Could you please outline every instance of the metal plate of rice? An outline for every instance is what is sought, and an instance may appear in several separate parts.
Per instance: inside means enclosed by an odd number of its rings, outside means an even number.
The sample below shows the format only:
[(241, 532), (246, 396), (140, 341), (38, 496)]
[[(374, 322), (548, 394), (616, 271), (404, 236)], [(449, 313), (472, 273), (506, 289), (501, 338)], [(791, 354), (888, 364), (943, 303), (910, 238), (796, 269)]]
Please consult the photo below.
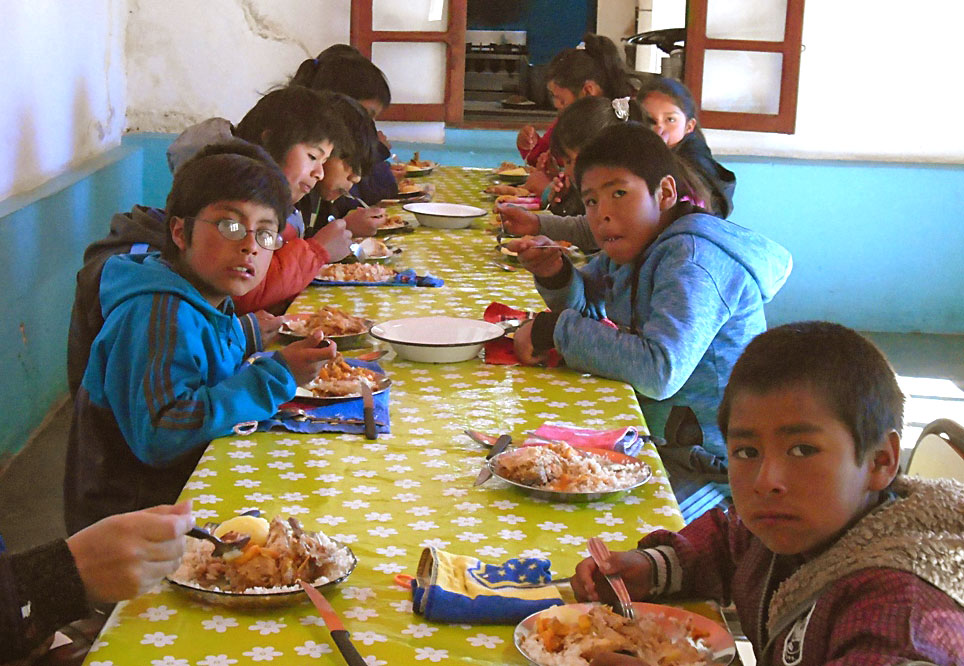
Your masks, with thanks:
[[(167, 578), (172, 587), (192, 599), (205, 604), (229, 608), (248, 609), (269, 608), (290, 605), (307, 599), (303, 589), (298, 585), (264, 588), (254, 587), (241, 592), (235, 592), (214, 588), (207, 588), (190, 581)], [(349, 562), (348, 570), (340, 577), (329, 580), (322, 577), (312, 583), (315, 588), (322, 591), (346, 580), (357, 566), (357, 559), (350, 547), (336, 540), (332, 539), (347, 555)]]

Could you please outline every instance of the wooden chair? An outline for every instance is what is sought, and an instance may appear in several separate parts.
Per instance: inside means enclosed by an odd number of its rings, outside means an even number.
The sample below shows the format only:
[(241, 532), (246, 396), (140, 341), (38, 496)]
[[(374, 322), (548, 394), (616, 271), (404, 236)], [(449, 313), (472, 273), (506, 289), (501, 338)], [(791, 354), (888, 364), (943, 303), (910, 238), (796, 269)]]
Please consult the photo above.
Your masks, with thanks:
[(964, 427), (949, 419), (938, 419), (925, 426), (918, 439), (908, 461), (906, 473), (929, 478), (951, 478), (964, 482)]

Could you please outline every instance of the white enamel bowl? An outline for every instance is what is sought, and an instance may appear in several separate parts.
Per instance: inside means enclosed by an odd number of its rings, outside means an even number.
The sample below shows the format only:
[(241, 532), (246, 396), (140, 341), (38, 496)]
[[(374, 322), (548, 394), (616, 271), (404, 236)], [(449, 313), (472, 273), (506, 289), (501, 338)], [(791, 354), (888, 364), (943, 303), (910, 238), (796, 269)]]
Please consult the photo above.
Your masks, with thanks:
[(497, 339), (505, 333), (501, 326), (483, 321), (445, 316), (431, 316), (399, 319), (383, 322), (371, 327), (370, 336), (388, 342), (399, 357), (416, 362), (443, 363), (459, 362), (474, 358), (486, 342)]
[(486, 211), (477, 207), (460, 204), (425, 202), (423, 203), (413, 203), (404, 205), (403, 209), (414, 214), (420, 224), (427, 227), (442, 229), (458, 229), (468, 227), (474, 219), (485, 215)]

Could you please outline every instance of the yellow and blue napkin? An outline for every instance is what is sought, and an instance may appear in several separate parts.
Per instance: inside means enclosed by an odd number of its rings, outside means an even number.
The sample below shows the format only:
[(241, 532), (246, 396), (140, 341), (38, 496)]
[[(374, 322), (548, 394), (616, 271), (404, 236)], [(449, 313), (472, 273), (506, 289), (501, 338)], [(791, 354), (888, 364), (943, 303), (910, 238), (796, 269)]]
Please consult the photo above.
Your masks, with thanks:
[(546, 558), (512, 558), (499, 565), (487, 564), (474, 557), (454, 554), (430, 547), (423, 551), (415, 579), (412, 583), (414, 611), (432, 621), (457, 624), (515, 624), (531, 614), (564, 603), (558, 589), (551, 584), (550, 563)]

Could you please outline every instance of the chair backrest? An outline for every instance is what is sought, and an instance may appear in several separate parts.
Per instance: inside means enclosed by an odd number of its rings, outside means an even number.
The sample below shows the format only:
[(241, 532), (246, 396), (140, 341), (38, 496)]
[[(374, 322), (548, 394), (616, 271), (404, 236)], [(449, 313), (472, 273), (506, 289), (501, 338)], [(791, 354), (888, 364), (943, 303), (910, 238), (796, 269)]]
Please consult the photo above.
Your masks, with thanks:
[(951, 478), (964, 482), (964, 428), (955, 422), (948, 419), (939, 419), (927, 425), (922, 431), (916, 443), (907, 466), (906, 473), (929, 478)]

